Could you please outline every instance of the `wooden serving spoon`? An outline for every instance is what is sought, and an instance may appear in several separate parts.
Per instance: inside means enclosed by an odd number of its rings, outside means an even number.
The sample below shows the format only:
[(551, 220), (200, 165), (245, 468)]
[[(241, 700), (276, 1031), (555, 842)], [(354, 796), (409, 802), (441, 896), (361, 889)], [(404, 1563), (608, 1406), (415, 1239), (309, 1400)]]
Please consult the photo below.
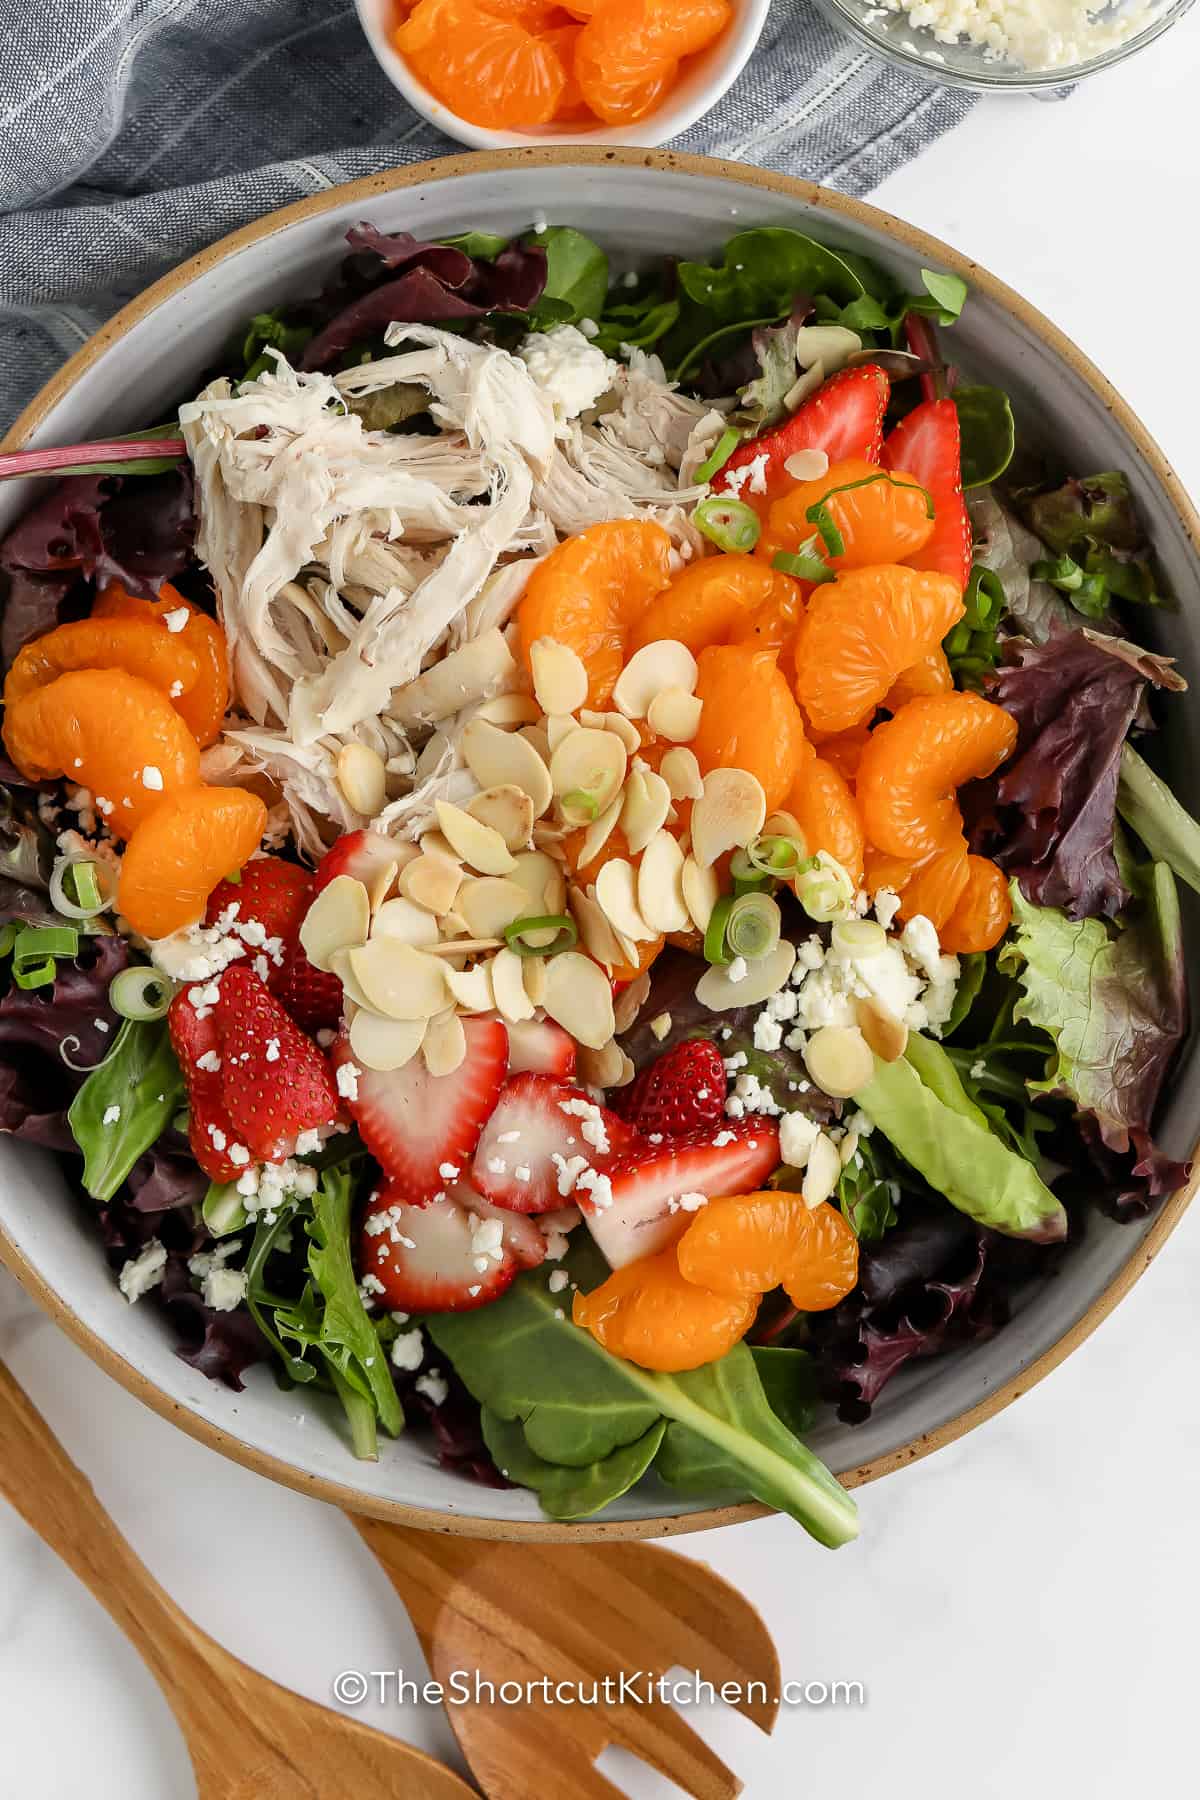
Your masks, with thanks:
[[(490, 1800), (619, 1800), (622, 1793), (591, 1765), (608, 1744), (623, 1746), (699, 1800), (734, 1800), (744, 1786), (666, 1699), (620, 1700), (620, 1676), (639, 1673), (638, 1695), (647, 1695), (653, 1676), (675, 1668), (699, 1674), (719, 1691), (728, 1682), (731, 1703), (767, 1734), (775, 1725), (780, 1683), (778, 1655), (763, 1621), (749, 1602), (705, 1565), (635, 1541), (543, 1546), (419, 1532), (356, 1516), (352, 1521), (386, 1570), (410, 1615), (433, 1675), (453, 1695), (452, 1676), (500, 1685), (550, 1682), (550, 1695), (535, 1691), (519, 1704), (475, 1700), (447, 1706), (448, 1717), (470, 1769)], [(599, 1688), (597, 1704), (568, 1704), (553, 1697), (556, 1682), (586, 1696), (607, 1677), (613, 1682), (610, 1698)]]
[(148, 1572), (106, 1514), (91, 1487), (6, 1368), (0, 1365), (0, 1490), (31, 1527), (72, 1568), (140, 1652), (162, 1690), (184, 1734), (194, 1768), (199, 1800), (332, 1800), (333, 1795), (368, 1800), (478, 1800), (461, 1778), (426, 1754), (286, 1690), (230, 1655), (188, 1619)]

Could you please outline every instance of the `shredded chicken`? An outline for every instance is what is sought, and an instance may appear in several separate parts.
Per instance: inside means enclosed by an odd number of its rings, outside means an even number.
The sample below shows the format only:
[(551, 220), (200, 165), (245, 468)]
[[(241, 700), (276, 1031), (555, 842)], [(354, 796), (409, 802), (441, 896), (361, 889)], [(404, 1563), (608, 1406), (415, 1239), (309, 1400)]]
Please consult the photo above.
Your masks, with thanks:
[[(196, 473), (200, 518), (197, 551), (211, 572), (231, 653), (234, 708), (221, 744), (208, 754), (209, 778), (230, 783), (265, 772), (279, 788), (298, 846), (315, 857), (333, 834), (366, 824), (337, 786), (336, 757), (344, 744), (357, 740), (378, 749), (389, 771), (389, 799), (376, 828), (414, 836), (427, 824), (435, 801), (466, 791), (457, 744), (462, 724), (481, 700), (512, 687), (516, 664), (502, 640), (532, 568), (562, 539), (604, 519), (651, 516), (668, 530), (682, 563), (702, 547), (690, 514), (705, 490), (691, 478), (725, 424), (720, 410), (676, 392), (656, 358), (635, 354), (592, 415), (564, 422), (521, 358), (431, 326), (389, 326), (386, 341), (398, 353), (333, 375), (297, 372), (276, 352), (274, 368), (236, 388), (217, 380), (179, 414)], [(425, 387), (437, 433), (370, 431), (345, 402), (398, 385)]]

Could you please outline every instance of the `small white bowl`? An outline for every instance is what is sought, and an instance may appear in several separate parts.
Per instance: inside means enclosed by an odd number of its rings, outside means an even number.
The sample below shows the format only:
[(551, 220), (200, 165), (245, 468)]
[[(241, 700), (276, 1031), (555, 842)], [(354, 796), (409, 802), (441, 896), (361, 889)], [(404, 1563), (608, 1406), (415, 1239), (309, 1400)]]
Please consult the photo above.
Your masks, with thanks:
[(655, 147), (677, 137), (711, 109), (735, 81), (754, 50), (766, 21), (770, 0), (733, 0), (734, 16), (729, 26), (710, 47), (694, 56), (662, 106), (633, 126), (623, 128), (575, 123), (535, 127), (526, 132), (485, 129), (458, 117), (419, 80), (390, 40), (396, 17), (395, 0), (355, 0), (360, 22), (382, 70), (415, 111), (447, 135), (475, 149), (510, 148), (533, 145), (577, 144)]

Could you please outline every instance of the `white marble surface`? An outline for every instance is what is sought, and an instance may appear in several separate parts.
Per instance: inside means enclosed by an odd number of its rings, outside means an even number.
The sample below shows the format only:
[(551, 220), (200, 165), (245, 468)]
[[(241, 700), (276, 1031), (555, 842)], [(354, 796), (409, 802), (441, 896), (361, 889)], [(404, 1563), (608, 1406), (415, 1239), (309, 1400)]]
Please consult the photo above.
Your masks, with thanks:
[[(1178, 1785), (1194, 1760), (1194, 1608), (1200, 1570), (1200, 1332), (1200, 1210), (1194, 1208), (1159, 1261), (1096, 1338), (1020, 1404), (947, 1451), (860, 1493), (864, 1532), (858, 1545), (831, 1556), (777, 1520), (679, 1541), (679, 1551), (708, 1560), (761, 1607), (790, 1678), (861, 1680), (865, 1707), (785, 1712), (771, 1741), (724, 1709), (698, 1715), (699, 1728), (743, 1775), (750, 1800), (773, 1800), (781, 1793), (885, 1792), (895, 1800), (1003, 1799), (1085, 1793), (1098, 1800)], [(945, 237), (1010, 281), (1074, 336), (1138, 409), (1194, 492), (1200, 492), (1194, 365), (1167, 345), (1187, 331), (1188, 295), (1200, 277), (1191, 195), (1200, 25), (1191, 20), (1140, 59), (1057, 105), (1016, 98), (985, 103), (965, 126), (877, 192), (878, 203)], [(196, 1620), (236, 1653), (300, 1692), (325, 1700), (335, 1671), (422, 1665), (405, 1614), (350, 1528), (331, 1510), (253, 1477), (175, 1432), (108, 1381), (0, 1274), (0, 1348), (147, 1563)], [(0, 1792), (51, 1800), (189, 1800), (195, 1790), (180, 1738), (150, 1678), (100, 1609), (22, 1523), (0, 1504)], [(452, 1738), (437, 1710), (382, 1714), (368, 1705), (359, 1715), (453, 1760)], [(606, 1772), (640, 1800), (678, 1792), (637, 1766), (606, 1759)]]

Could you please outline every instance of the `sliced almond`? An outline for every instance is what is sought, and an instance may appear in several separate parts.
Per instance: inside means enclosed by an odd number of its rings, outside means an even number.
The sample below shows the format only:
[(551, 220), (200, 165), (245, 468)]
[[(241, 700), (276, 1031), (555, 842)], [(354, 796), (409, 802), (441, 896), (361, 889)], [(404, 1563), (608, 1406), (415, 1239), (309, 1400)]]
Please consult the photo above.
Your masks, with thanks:
[(427, 853), (439, 855), (459, 866), (462, 860), (443, 833), (435, 828), (430, 828), (423, 832), (420, 840), (419, 853)]
[(478, 939), (502, 937), (504, 928), (529, 912), (529, 897), (524, 887), (518, 882), (509, 878), (486, 877), (464, 883), (457, 900), (457, 907), (472, 936)]
[(830, 1199), (840, 1179), (842, 1166), (838, 1148), (827, 1134), (822, 1132), (817, 1137), (810, 1151), (805, 1169), (801, 1192), (805, 1204), (810, 1210)]
[(469, 970), (459, 970), (449, 966), (444, 969), (445, 983), (457, 1004), (464, 1011), (470, 1013), (490, 1012), (494, 1006), (494, 1000), (489, 963), (481, 962)]
[(541, 722), (520, 728), (518, 735), (533, 747), (537, 754), (548, 768), (551, 756), (548, 732)]
[(503, 940), (495, 937), (482, 939), (470, 938), (444, 940), (430, 947), (428, 954), (447, 959), (448, 962), (484, 955), (502, 947)]
[(665, 753), (660, 764), (660, 772), (667, 784), (673, 801), (698, 799), (703, 792), (703, 781), (698, 761), (694, 753), (687, 748), (675, 748)]
[(651, 702), (647, 712), (647, 723), (654, 734), (678, 744), (688, 743), (697, 735), (702, 713), (702, 702), (697, 696), (680, 687), (669, 687), (662, 690)]
[(631, 719), (645, 718), (652, 701), (667, 688), (676, 687), (690, 694), (694, 691), (698, 677), (698, 666), (692, 652), (680, 641), (664, 638), (645, 645), (630, 658), (614, 685), (612, 697), (614, 704), (623, 715)]
[(609, 715), (604, 712), (581, 707), (578, 711), (578, 720), (581, 725), (589, 728), (602, 729), (606, 728), (606, 721)]
[(551, 757), (561, 742), (572, 732), (580, 729), (579, 721), (571, 714), (548, 714), (543, 722)]
[(505, 1020), (515, 1023), (532, 1018), (536, 1008), (529, 997), (524, 982), (523, 959), (509, 948), (497, 951), (490, 964), (493, 992), (497, 1009)]
[(426, 850), (401, 870), (398, 884), (401, 897), (435, 915), (446, 913), (453, 907), (463, 880), (463, 871), (457, 860), (452, 860), (434, 851)]
[(595, 886), (595, 897), (606, 917), (617, 933), (636, 943), (651, 940), (656, 934), (641, 914), (637, 902), (637, 877), (633, 867), (627, 860), (616, 858), (605, 864), (599, 872)]
[(803, 1055), (806, 1067), (814, 1083), (833, 1098), (849, 1098), (870, 1082), (874, 1072), (874, 1056), (863, 1033), (855, 1027), (824, 1026), (811, 1033), (804, 1046)]
[(587, 956), (575, 951), (567, 951), (549, 960), (546, 973), (545, 1011), (581, 1044), (598, 1050), (614, 1036), (614, 1022), (611, 984), (601, 968)]
[(375, 1071), (388, 1072), (404, 1066), (411, 1061), (421, 1046), (427, 1027), (425, 1020), (402, 1021), (386, 1017), (359, 1006), (349, 1025), (349, 1046), (357, 1062)]
[(384, 937), (348, 951), (350, 968), (369, 1006), (389, 1018), (403, 1020), (427, 1020), (446, 1005), (445, 971), (438, 959), (415, 947)]
[(466, 938), (471, 935), (465, 920), (455, 907), (448, 912), (437, 916), (437, 923), (440, 937), (444, 939)]
[(420, 948), (437, 943), (439, 936), (439, 923), (430, 911), (405, 897), (396, 897), (385, 902), (375, 915), (372, 931), (374, 937), (385, 937), (410, 944)]
[(608, 730), (618, 737), (631, 757), (641, 748), (641, 733), (633, 722), (620, 713), (606, 712), (600, 716), (600, 728)]
[(347, 803), (358, 812), (369, 818), (375, 818), (386, 802), (386, 768), (384, 760), (377, 750), (367, 745), (355, 742), (343, 746), (338, 755), (336, 765), (337, 782)]
[(622, 1034), (633, 1026), (650, 991), (651, 979), (648, 973), (642, 972), (623, 987), (614, 1002), (614, 1012), (617, 1033)]
[(526, 913), (560, 914), (564, 910), (565, 896), (565, 885), (560, 865), (546, 851), (534, 850), (517, 854), (514, 868), (507, 879), (520, 885), (527, 895)]
[[(710, 967), (701, 978), (695, 989), (696, 998), (711, 1011), (717, 1012), (759, 1004), (781, 989), (787, 980), (795, 961), (795, 946), (782, 940), (767, 956), (748, 962), (737, 958), (731, 965)], [(730, 969), (737, 972), (741, 979), (731, 979)]]
[(582, 943), (590, 956), (610, 969), (624, 961), (620, 944), (604, 913), (593, 895), (578, 887), (573, 886), (568, 889), (568, 905), (577, 926)]
[(342, 984), (346, 1001), (362, 1010), (370, 1012), (375, 1011), (359, 984), (350, 965), (350, 949), (346, 948), (333, 953), (330, 960), (331, 971), (336, 974)]
[(324, 972), (332, 969), (331, 957), (338, 951), (359, 945), (366, 941), (370, 928), (370, 901), (366, 886), (353, 876), (338, 875), (322, 889), (308, 910), (299, 930), (299, 942), (313, 965)]
[(764, 822), (762, 836), (786, 836), (804, 842), (804, 835), (798, 821), (792, 813), (782, 810), (771, 814)]
[(460, 744), (465, 762), (483, 790), (499, 786), (513, 785), (528, 795), (532, 801), (535, 820), (545, 813), (553, 800), (553, 789), (547, 764), (540, 752), (522, 733), (525, 727), (510, 732), (476, 714), (463, 728)]
[(639, 854), (664, 824), (670, 810), (671, 800), (669, 787), (661, 775), (650, 769), (635, 767), (625, 784), (620, 823), (631, 855)]
[(667, 831), (659, 829), (645, 846), (637, 874), (637, 903), (640, 914), (655, 935), (690, 930), (691, 922), (682, 887), (684, 856), (676, 839)]
[(873, 997), (858, 999), (856, 1007), (857, 1021), (863, 1036), (872, 1051), (884, 1062), (891, 1063), (903, 1056), (908, 1043), (909, 1027)]
[(546, 715), (575, 713), (587, 700), (588, 676), (586, 667), (574, 650), (550, 637), (542, 637), (531, 643), (529, 655), (535, 695)]
[(690, 854), (685, 858), (681, 876), (681, 889), (687, 910), (695, 929), (702, 933), (706, 931), (720, 892), (717, 876), (711, 867), (702, 868)]
[(795, 452), (786, 459), (783, 466), (786, 473), (796, 482), (806, 482), (819, 479), (827, 473), (830, 465), (828, 455), (825, 451), (817, 449), (806, 449)]
[(500, 833), (492, 827), (483, 823), (461, 808), (439, 799), (434, 803), (439, 826), (453, 848), (471, 868), (484, 875), (504, 875), (514, 867), (514, 859)]
[(516, 665), (502, 633), (493, 627), (449, 653), (395, 693), (389, 710), (401, 726), (406, 728), (446, 718), (493, 693), (513, 676)]
[(577, 1075), (587, 1084), (606, 1089), (624, 1086), (633, 1079), (635, 1071), (633, 1063), (614, 1038), (599, 1049), (581, 1046), (577, 1056)]
[(533, 804), (528, 794), (513, 784), (503, 784), (486, 790), (468, 802), (465, 809), (470, 815), (499, 832), (509, 850), (516, 853), (529, 843), (533, 822)]
[(501, 729), (512, 731), (523, 725), (535, 723), (541, 715), (542, 710), (532, 698), (524, 694), (503, 694), (484, 701), (476, 709), (472, 716), (489, 722)]
[(460, 1017), (453, 1009), (446, 1009), (429, 1020), (422, 1043), (422, 1054), (428, 1073), (435, 1077), (452, 1074), (461, 1064), (466, 1056), (466, 1037)]
[(390, 841), (392, 855), (390, 859), (381, 856), (367, 872), (366, 885), (373, 913), (382, 906), (403, 868), (419, 854), (417, 846), (410, 841), (394, 839)]
[(565, 818), (577, 824), (586, 824), (594, 820), (611, 804), (625, 781), (628, 759), (624, 745), (613, 733), (580, 727), (565, 738), (553, 753), (550, 764), (551, 781)]
[(578, 867), (585, 868), (598, 856), (621, 818), (624, 794), (619, 793), (609, 806), (588, 826), (581, 844), (578, 859)]
[(671, 1031), (673, 1022), (671, 1013), (666, 1010), (656, 1015), (650, 1022), (650, 1031), (658, 1042), (664, 1041)]
[(701, 867), (711, 867), (726, 851), (745, 846), (761, 831), (766, 815), (764, 788), (753, 774), (737, 768), (719, 767), (705, 775), (702, 795), (694, 802), (691, 819), (692, 853)]
[(538, 956), (521, 958), (523, 978), (526, 993), (535, 1008), (543, 1006), (546, 984), (546, 960)]

